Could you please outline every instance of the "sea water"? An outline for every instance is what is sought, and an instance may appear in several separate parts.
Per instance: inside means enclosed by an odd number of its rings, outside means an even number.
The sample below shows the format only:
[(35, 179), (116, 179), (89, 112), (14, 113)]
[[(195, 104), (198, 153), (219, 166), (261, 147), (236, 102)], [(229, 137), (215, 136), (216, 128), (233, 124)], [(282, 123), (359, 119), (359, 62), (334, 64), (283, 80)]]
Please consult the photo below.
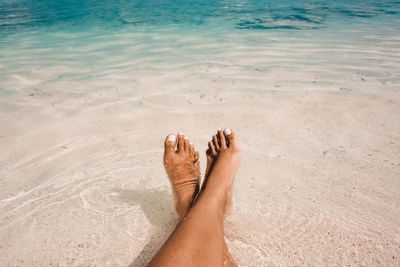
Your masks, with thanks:
[(234, 258), (241, 266), (334, 265), (399, 265), (398, 200), (398, 106), (396, 100), (400, 83), (400, 1), (362, 1), (340, 0), (267, 1), (253, 0), (129, 0), (46, 1), (0, 0), (0, 265), (31, 266), (128, 266), (144, 266), (175, 225), (170, 186), (162, 166), (163, 138), (168, 132), (185, 131), (201, 154), (202, 171), (207, 141), (217, 128), (228, 126), (238, 131), (243, 150), (244, 160), (234, 186), (234, 210), (226, 222), (226, 240)]
[[(196, 1), (171, 0), (163, 1), (43, 1), (1, 0), (0, 5), (0, 89), (4, 94), (24, 90), (39, 90), (37, 85), (57, 87), (59, 81), (95, 80), (106, 75), (149, 69), (170, 71), (175, 68), (211, 65), (228, 68), (238, 68), (245, 70), (267, 71), (274, 67), (299, 67), (312, 66), (316, 63), (327, 64), (340, 64), (359, 61), (365, 58), (355, 46), (367, 44), (376, 45), (384, 43), (389, 47), (398, 46), (400, 27), (400, 1), (350, 1), (345, 0), (329, 1), (262, 1), (258, 0), (246, 1), (233, 0), (219, 1), (206, 0)], [(337, 57), (332, 57), (328, 49), (345, 49), (344, 53), (338, 53)], [(268, 58), (268, 52), (277, 49), (286, 55), (271, 54)], [(261, 49), (266, 57), (257, 60), (256, 55)], [(295, 46), (302, 46), (303, 51), (295, 50)]]

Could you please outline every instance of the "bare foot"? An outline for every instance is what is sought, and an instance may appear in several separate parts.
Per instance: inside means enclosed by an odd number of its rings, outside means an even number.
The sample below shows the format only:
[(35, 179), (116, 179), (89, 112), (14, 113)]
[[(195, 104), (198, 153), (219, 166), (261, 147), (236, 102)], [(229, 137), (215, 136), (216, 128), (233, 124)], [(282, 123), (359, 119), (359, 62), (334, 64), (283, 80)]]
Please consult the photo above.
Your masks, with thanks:
[[(222, 129), (218, 129), (217, 132), (217, 134), (212, 137), (208, 144), (209, 148), (206, 151), (206, 158), (207, 162), (206, 167), (204, 179), (202, 187), (204, 187), (206, 183), (207, 179), (210, 174), (215, 162), (216, 158), (215, 154), (214, 156), (210, 149), (211, 145), (213, 145), (214, 141), (217, 145), (218, 143), (218, 149), (219, 147), (219, 142), (220, 144), (219, 137), (219, 131), (222, 131)], [(217, 155), (219, 150), (219, 148), (218, 151), (216, 149)]]
[(184, 217), (191, 206), (199, 191), (200, 177), (199, 154), (195, 149), (193, 144), (189, 142), (189, 139), (185, 137), (180, 132), (177, 139), (175, 134), (168, 135), (165, 141), (165, 147), (163, 163), (171, 184), (172, 190), (173, 191), (175, 207), (180, 219)]
[[(202, 187), (202, 191), (209, 188), (223, 194), (226, 200), (224, 211), (225, 216), (229, 214), (232, 206), (232, 199), (231, 199), (234, 177), (240, 166), (242, 159), (242, 155), (234, 132), (227, 127), (223, 132), (220, 128), (217, 133), (208, 144), (207, 157), (207, 164), (205, 178)], [(212, 177), (216, 177), (213, 180)]]
[[(204, 180), (202, 187), (202, 192), (207, 187), (208, 179), (213, 171), (224, 173), (224, 169), (228, 171), (227, 179), (223, 178), (220, 180), (226, 191), (226, 203), (224, 211), (224, 216), (228, 216), (232, 206), (231, 194), (234, 176), (240, 165), (242, 157), (238, 145), (238, 143), (234, 134), (228, 127), (223, 133), (220, 128), (217, 133), (208, 144), (209, 147), (206, 152), (207, 163)], [(224, 252), (224, 266), (235, 267), (237, 265), (230, 253), (225, 243)], [(216, 162), (219, 162), (217, 168)]]

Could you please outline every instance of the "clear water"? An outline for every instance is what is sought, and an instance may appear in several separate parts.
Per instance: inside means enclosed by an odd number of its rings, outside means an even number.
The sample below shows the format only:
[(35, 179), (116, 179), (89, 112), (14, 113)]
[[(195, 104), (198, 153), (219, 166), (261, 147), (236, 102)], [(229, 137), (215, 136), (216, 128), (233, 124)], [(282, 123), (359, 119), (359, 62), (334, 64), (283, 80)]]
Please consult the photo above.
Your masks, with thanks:
[[(195, 65), (210, 64), (228, 65), (247, 70), (267, 71), (273, 66), (309, 66), (305, 62), (314, 64), (332, 60), (336, 63), (333, 56), (322, 53), (302, 55), (297, 54), (290, 55), (293, 50), (286, 49), (288, 56), (261, 62), (244, 62), (250, 57), (254, 57), (260, 49), (273, 51), (275, 48), (300, 44), (333, 48), (335, 43), (342, 48), (345, 43), (353, 46), (369, 44), (375, 45), (384, 39), (391, 46), (396, 46), (398, 41), (400, 20), (400, 1), (347, 1), (343, 0), (331, 1), (262, 1), (258, 0), (248, 1), (216, 1), (212, 0), (192, 1), (175, 0), (163, 1), (150, 0), (142, 1), (35, 1), (4, 0), (0, 2), (0, 79), (0, 87), (3, 93), (23, 89), (35, 89), (31, 85), (48, 85), (52, 82), (68, 79), (77, 81), (98, 79), (106, 73), (131, 72), (135, 70), (171, 70), (171, 64), (178, 64), (182, 68)], [(65, 69), (56, 73), (54, 69)], [(53, 66), (53, 72), (48, 71)]]
[[(379, 46), (383, 42), (390, 47), (398, 47), (400, 1), (347, 1), (343, 0), (331, 1), (262, 1), (258, 0), (248, 1), (181, 0), (111, 1), (44, 1), (1, 0), (0, 5), (0, 90), (7, 93), (22, 90), (41, 90), (45, 87), (60, 88), (59, 81), (97, 80), (119, 73), (127, 74), (136, 71), (182, 71), (189, 66), (235, 66), (239, 72), (253, 70), (264, 73), (276, 67), (306, 68), (322, 62), (336, 64), (366, 60), (365, 54), (360, 56), (358, 47), (365, 45)], [(278, 49), (287, 55), (256, 61), (257, 53), (264, 54)], [(349, 50), (334, 57), (324, 49), (348, 49), (351, 45), (354, 49), (351, 55)], [(322, 49), (307, 53), (294, 49), (295, 45)], [(123, 80), (109, 86), (122, 85)]]
[(324, 28), (335, 22), (346, 25), (354, 23), (360, 20), (390, 20), (398, 17), (400, 9), (400, 1), (379, 1), (375, 0), (359, 1), (340, 0), (336, 1), (289, 1), (285, 0), (262, 1), (258, 0), (248, 1), (236, 1), (232, 0), (220, 1), (207, 0), (197, 1), (172, 0), (162, 1), (65, 1), (13, 1), (3, 0), (0, 4), (0, 31), (2, 35), (17, 34), (27, 34), (37, 31), (45, 30), (72, 31), (86, 31), (104, 29), (116, 29), (127, 28), (139, 30), (151, 27), (166, 29), (189, 27), (200, 30), (216, 30), (212, 28), (231, 30), (235, 29), (250, 30), (307, 30)]
[[(79, 0), (71, 1), (49, 0), (0, 0), (0, 145), (5, 144), (0, 161), (1, 206), (0, 265), (19, 265), (23, 254), (26, 266), (68, 265), (93, 265), (126, 266), (140, 254), (149, 258), (161, 242), (161, 238), (153, 239), (153, 231), (165, 234), (164, 222), (172, 218), (170, 189), (161, 164), (163, 135), (178, 130), (188, 133), (199, 149), (203, 149), (212, 131), (227, 125), (242, 132), (245, 157), (241, 176), (235, 183), (235, 210), (226, 229), (228, 241), (236, 260), (243, 266), (276, 266), (299, 265), (324, 266), (334, 258), (339, 266), (358, 264), (372, 266), (398, 255), (398, 242), (387, 245), (398, 225), (394, 215), (388, 219), (378, 211), (391, 211), (396, 204), (390, 197), (396, 189), (385, 190), (398, 181), (391, 162), (395, 157), (398, 132), (397, 117), (388, 116), (396, 103), (387, 102), (388, 109), (380, 110), (367, 90), (398, 90), (400, 86), (400, 1), (386, 0), (307, 0), (295, 1), (225, 0)], [(359, 205), (352, 196), (357, 194), (365, 205)], [(361, 187), (365, 191), (337, 194)], [(334, 191), (342, 180), (346, 189)], [(367, 94), (357, 101), (359, 91)], [(83, 249), (81, 239), (91, 246)], [(363, 231), (376, 234), (364, 236)]]

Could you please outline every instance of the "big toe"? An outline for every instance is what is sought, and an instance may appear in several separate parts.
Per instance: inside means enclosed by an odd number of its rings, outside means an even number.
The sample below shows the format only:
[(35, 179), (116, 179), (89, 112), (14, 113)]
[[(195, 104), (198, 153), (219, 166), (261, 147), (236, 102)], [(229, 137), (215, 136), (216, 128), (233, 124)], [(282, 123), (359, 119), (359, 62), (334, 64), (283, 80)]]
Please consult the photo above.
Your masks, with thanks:
[(228, 147), (237, 148), (238, 148), (238, 144), (234, 131), (233, 132), (230, 128), (226, 128), (224, 131), (224, 135), (226, 139), (228, 142)]
[(166, 138), (164, 144), (165, 148), (164, 152), (164, 156), (168, 156), (175, 152), (176, 144), (176, 135), (172, 134), (169, 134)]

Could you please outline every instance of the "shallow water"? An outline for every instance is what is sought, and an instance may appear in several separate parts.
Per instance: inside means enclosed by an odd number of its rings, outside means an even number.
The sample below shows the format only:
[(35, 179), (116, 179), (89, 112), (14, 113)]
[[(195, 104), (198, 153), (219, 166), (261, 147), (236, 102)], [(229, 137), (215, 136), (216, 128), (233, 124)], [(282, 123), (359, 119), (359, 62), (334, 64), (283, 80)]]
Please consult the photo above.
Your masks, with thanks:
[(259, 1), (213, 1), (209, 0), (197, 1), (181, 1), (175, 0), (161, 1), (46, 1), (1, 1), (1, 31), (8, 34), (23, 33), (29, 33), (33, 30), (81, 31), (86, 31), (96, 29), (120, 29), (126, 27), (133, 27), (139, 29), (146, 27), (154, 27), (166, 29), (175, 27), (179, 28), (190, 27), (206, 30), (212, 30), (212, 26), (222, 26), (229, 30), (234, 28), (241, 29), (259, 29), (264, 30), (285, 29), (302, 30), (328, 27), (335, 22), (344, 25), (365, 19), (382, 20), (393, 20), (399, 13), (399, 1), (346, 1), (342, 0), (334, 1)]
[(176, 223), (168, 181), (161, 165), (163, 137), (169, 132), (183, 131), (188, 134), (202, 154), (203, 170), (205, 145), (214, 130), (227, 125), (237, 130), (243, 145), (244, 163), (236, 179), (233, 214), (226, 221), (226, 239), (235, 259), (241, 266), (336, 265), (398, 266), (400, 249), (400, 183), (400, 127), (400, 14), (400, 1), (201, 1), (0, 1), (0, 178), (0, 265), (74, 265), (143, 266), (160, 245)]
[[(204, 69), (212, 65), (224, 68), (266, 72), (273, 66), (284, 67), (310, 66), (316, 63), (323, 67), (327, 64), (355, 64), (359, 60), (366, 61), (365, 55), (371, 56), (368, 46), (376, 46), (375, 56), (381, 47), (394, 49), (398, 47), (400, 1), (341, 1), (66, 1), (1, 1), (0, 6), (0, 54), (1, 58), (0, 71), (0, 88), (2, 95), (21, 90), (37, 90), (36, 84), (48, 85), (62, 81), (81, 81), (96, 80), (106, 75), (145, 70), (157, 71), (186, 68)], [(332, 58), (331, 51), (339, 49), (342, 53)], [(277, 50), (288, 55), (269, 56)], [(314, 49), (311, 54), (306, 48)]]

